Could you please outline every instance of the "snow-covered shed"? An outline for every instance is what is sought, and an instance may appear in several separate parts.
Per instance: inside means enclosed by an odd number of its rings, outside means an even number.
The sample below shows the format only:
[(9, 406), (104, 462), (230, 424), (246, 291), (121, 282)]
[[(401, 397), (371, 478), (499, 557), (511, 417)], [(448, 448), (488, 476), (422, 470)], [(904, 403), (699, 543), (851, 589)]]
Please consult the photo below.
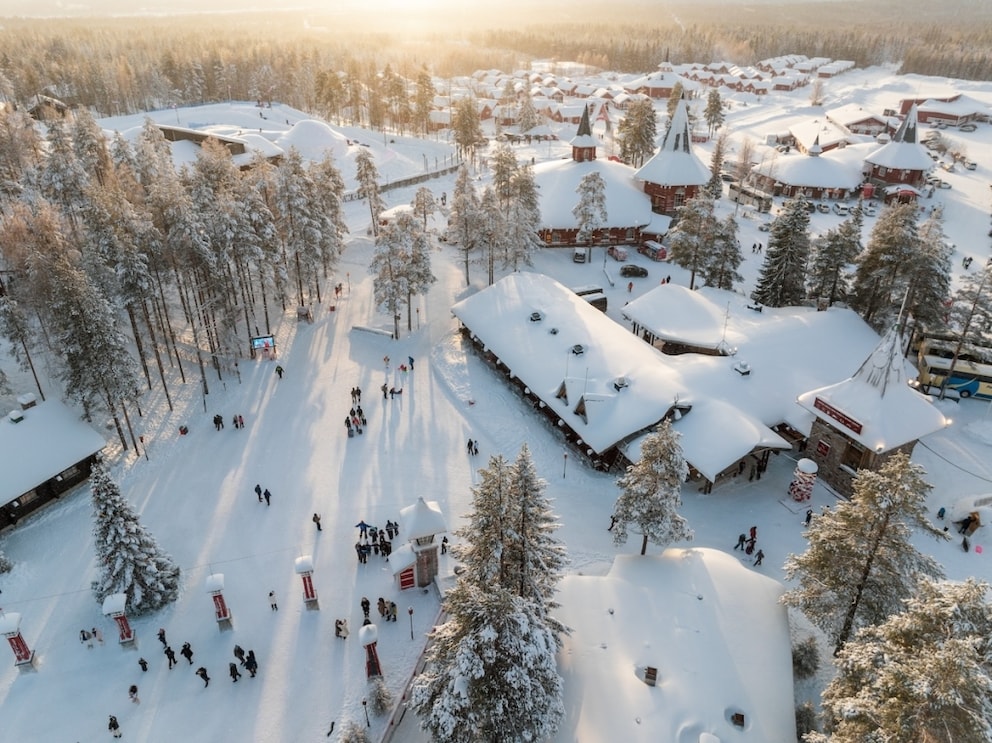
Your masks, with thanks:
[(21, 407), (0, 419), (0, 452), (3, 458), (0, 479), (0, 528), (15, 524), (17, 520), (49, 502), (89, 477), (92, 465), (106, 443), (102, 436), (81, 419), (77, 414), (56, 399), (35, 404), (33, 394), (20, 397)]
[(818, 464), (820, 477), (842, 494), (851, 495), (853, 480), (859, 469), (877, 470), (888, 458), (901, 451), (910, 456), (918, 439), (942, 429), (949, 423), (931, 400), (908, 385), (908, 380), (914, 376), (901, 352), (901, 338), (894, 327), (882, 339), (871, 354), (850, 378), (835, 384), (811, 390), (799, 396), (798, 403), (815, 417), (811, 430), (806, 455)]
[(778, 602), (784, 590), (781, 584), (742, 565), (738, 559), (718, 550), (670, 548), (658, 556), (618, 556), (606, 576), (568, 575), (559, 583), (557, 617), (573, 630), (564, 637), (557, 663), (571, 700), (554, 743), (581, 741), (588, 743), (670, 741), (680, 743), (714, 742), (768, 743), (794, 740), (795, 733), (790, 636), (786, 609)]
[(672, 118), (671, 124), (663, 139), (660, 150), (635, 173), (634, 177), (643, 184), (643, 191), (650, 197), (652, 209), (660, 213), (672, 214), (687, 201), (696, 196), (701, 188), (708, 182), (711, 176), (709, 168), (693, 153), (686, 100), (680, 100)]

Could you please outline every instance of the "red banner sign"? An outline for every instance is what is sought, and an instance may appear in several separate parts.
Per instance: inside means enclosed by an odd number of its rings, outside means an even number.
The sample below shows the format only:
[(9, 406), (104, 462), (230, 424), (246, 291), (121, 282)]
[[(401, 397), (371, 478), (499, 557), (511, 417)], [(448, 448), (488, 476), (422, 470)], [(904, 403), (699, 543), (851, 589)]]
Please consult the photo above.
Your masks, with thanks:
[(861, 433), (863, 428), (862, 424), (858, 421), (850, 417), (817, 396), (814, 401), (814, 407), (842, 425), (857, 434)]

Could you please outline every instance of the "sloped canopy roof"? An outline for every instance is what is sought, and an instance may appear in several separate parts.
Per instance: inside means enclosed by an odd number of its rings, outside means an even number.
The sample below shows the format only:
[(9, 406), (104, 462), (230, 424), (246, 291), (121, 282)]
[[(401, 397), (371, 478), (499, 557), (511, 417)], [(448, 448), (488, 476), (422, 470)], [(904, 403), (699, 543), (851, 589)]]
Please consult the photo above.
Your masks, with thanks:
[(686, 100), (679, 100), (669, 128), (664, 137), (660, 150), (635, 173), (634, 177), (639, 180), (664, 186), (698, 186), (706, 184), (711, 176), (710, 170), (692, 151)]

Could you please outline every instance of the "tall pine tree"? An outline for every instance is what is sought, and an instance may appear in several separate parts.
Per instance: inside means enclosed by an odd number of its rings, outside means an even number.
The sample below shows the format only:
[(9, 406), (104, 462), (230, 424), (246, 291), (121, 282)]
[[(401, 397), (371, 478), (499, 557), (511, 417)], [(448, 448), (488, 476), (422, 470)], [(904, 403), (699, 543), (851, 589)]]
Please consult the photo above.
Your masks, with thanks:
[(591, 243), (595, 238), (599, 230), (605, 223), (608, 217), (606, 203), (605, 183), (601, 175), (594, 171), (583, 176), (576, 189), (579, 199), (577, 205), (572, 209), (572, 213), (576, 220), (578, 228), (576, 239), (578, 243)]
[(681, 436), (671, 428), (671, 421), (665, 420), (642, 441), (640, 461), (627, 467), (626, 473), (616, 482), (622, 491), (614, 508), (615, 523), (613, 529), (614, 543), (618, 546), (626, 544), (631, 527), (642, 535), (641, 555), (645, 554), (649, 541), (664, 548), (674, 542), (691, 540), (694, 534), (678, 510), (681, 506), (681, 488), (689, 472), (679, 440)]
[(754, 301), (772, 307), (799, 306), (806, 299), (805, 280), (810, 251), (809, 216), (804, 198), (797, 198), (786, 202), (782, 213), (772, 222), (768, 246), (756, 287), (750, 296)]
[(97, 462), (90, 477), (94, 512), (94, 543), (100, 575), (94, 586), (94, 596), (99, 603), (112, 594), (122, 593), (126, 595), (129, 614), (139, 615), (158, 610), (178, 598), (180, 579), (180, 569), (160, 547), (140, 521), (128, 501), (124, 498), (103, 462)]

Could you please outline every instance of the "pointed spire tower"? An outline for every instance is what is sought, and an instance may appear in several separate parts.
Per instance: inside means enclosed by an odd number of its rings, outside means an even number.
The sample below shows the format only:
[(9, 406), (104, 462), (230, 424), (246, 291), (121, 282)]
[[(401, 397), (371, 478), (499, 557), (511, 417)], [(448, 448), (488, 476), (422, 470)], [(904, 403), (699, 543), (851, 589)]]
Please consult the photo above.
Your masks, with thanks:
[(678, 102), (669, 127), (663, 139), (660, 150), (634, 174), (635, 179), (643, 182), (643, 189), (651, 198), (653, 210), (663, 214), (672, 214), (688, 200), (696, 196), (711, 177), (710, 169), (692, 152), (691, 136), (687, 102), (683, 97)]
[(902, 201), (913, 201), (919, 194), (926, 174), (933, 164), (927, 151), (918, 141), (918, 119), (917, 108), (914, 103), (891, 140), (865, 158), (865, 162), (870, 165), (869, 179), (875, 184), (886, 188), (886, 197), (894, 197)]
[(805, 453), (818, 464), (821, 477), (842, 494), (849, 495), (853, 492), (853, 478), (859, 469), (877, 470), (889, 456), (897, 452), (911, 453), (918, 439), (944, 428), (949, 423), (930, 400), (908, 385), (907, 362), (901, 352), (902, 344), (897, 328), (893, 327), (882, 338), (868, 357), (849, 379), (802, 394), (797, 403), (814, 416), (808, 441), (812, 444)]
[(592, 134), (589, 118), (589, 108), (585, 105), (576, 135), (570, 142), (572, 149), (572, 159), (577, 162), (591, 161), (596, 159), (596, 150), (598, 143), (596, 139)]

